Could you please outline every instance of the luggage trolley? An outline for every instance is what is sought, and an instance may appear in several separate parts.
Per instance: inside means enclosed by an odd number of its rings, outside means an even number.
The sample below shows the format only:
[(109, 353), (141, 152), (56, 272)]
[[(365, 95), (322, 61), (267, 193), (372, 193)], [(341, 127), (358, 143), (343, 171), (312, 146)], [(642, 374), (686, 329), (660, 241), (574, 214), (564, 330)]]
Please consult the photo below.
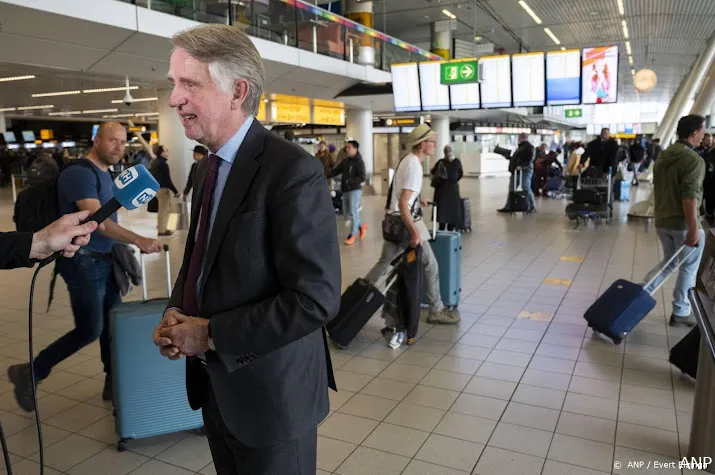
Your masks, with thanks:
[(566, 207), (566, 214), (569, 219), (576, 222), (576, 226), (582, 223), (585, 224), (589, 221), (593, 221), (598, 224), (603, 220), (609, 222), (613, 216), (613, 177), (609, 168), (608, 176), (604, 178), (594, 177), (582, 177), (580, 169), (577, 181), (576, 188), (573, 193), (572, 202)]

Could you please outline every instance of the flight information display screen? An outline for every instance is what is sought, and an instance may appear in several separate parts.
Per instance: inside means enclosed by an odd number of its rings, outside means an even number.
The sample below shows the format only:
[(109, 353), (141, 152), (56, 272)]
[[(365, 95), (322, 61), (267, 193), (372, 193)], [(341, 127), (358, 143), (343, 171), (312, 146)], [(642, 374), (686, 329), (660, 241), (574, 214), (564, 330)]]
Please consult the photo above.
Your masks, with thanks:
[(580, 104), (581, 98), (581, 86), (580, 82), (581, 74), (581, 55), (580, 50), (557, 51), (548, 52), (546, 56), (546, 95), (547, 105), (561, 105)]
[(449, 93), (449, 86), (441, 85), (441, 61), (436, 61), (432, 62), (419, 62), (419, 77), (421, 97), (421, 105), (423, 111), (440, 111), (449, 110), (450, 106)]
[(482, 79), (480, 84), (481, 90), (481, 106), (484, 108), (491, 108), (512, 107), (512, 93), (511, 66), (509, 54), (508, 55), (495, 56), (480, 58), (479, 63), (479, 73)]
[(513, 99), (513, 104), (515, 107), (536, 106), (545, 106), (545, 82), (544, 78), (545, 74), (544, 55), (543, 51), (534, 53), (516, 54), (512, 55)]
[(472, 109), (477, 109), (481, 107), (480, 96), (480, 88), (478, 83), (469, 83), (471, 84), (451, 85), (450, 89), (451, 109), (455, 110)]
[(393, 64), (391, 68), (394, 102), (395, 112), (415, 112), (421, 110), (419, 76), (417, 63), (406, 63), (402, 64)]
[(613, 103), (617, 102), (618, 90), (618, 74), (619, 58), (617, 45), (604, 47), (587, 48), (583, 49), (582, 66), (582, 96), (584, 104), (590, 104)]

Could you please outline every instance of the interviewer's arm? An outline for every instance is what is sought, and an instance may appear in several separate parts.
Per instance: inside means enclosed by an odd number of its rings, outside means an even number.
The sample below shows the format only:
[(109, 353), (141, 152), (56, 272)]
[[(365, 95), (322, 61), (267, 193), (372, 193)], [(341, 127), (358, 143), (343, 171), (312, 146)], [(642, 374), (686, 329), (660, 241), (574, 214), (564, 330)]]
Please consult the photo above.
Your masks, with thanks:
[(321, 163), (312, 157), (301, 157), (293, 162), (289, 169), (281, 172), (281, 181), (269, 202), (271, 229), (270, 243), (274, 254), (271, 259), (281, 290), (277, 295), (257, 303), (236, 308), (221, 314), (212, 315), (210, 321), (211, 333), (218, 353), (264, 355), (298, 340), (322, 328), (338, 312), (340, 299), (341, 272), (335, 215), (330, 196), (326, 189), (326, 180)]
[(30, 255), (33, 237), (33, 233), (11, 232), (0, 233), (0, 269), (10, 269), (22, 267), (32, 267)]

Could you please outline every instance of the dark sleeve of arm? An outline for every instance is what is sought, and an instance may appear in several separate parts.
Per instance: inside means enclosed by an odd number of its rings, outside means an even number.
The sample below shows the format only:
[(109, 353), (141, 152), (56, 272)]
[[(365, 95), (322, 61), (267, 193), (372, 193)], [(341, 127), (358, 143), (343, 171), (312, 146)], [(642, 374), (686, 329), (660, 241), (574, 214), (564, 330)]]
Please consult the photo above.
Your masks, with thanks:
[(365, 163), (363, 160), (359, 160), (358, 166), (356, 172), (356, 179), (357, 183), (364, 183), (366, 180), (366, 172)]
[(160, 182), (162, 187), (165, 187), (172, 191), (174, 194), (178, 193), (176, 188), (172, 181), (170, 173), (170, 169), (167, 163), (162, 163), (161, 168), (162, 182)]
[(463, 177), (463, 167), (460, 160), (458, 159), (456, 159), (456, 160), (458, 167), (458, 176), (457, 181), (461, 180)]
[(190, 192), (193, 186), (193, 181), (195, 173), (196, 168), (196, 164), (193, 164), (190, 170), (189, 176), (188, 176), (186, 185), (183, 192), (184, 195), (188, 195)]
[(22, 267), (32, 267), (33, 264), (29, 257), (32, 243), (32, 233), (10, 232), (5, 233), (0, 233), (0, 269), (12, 269)]
[(328, 171), (327, 176), (327, 178), (332, 178), (336, 176), (341, 175), (343, 172), (344, 165), (345, 161), (342, 161), (336, 166)]
[(281, 289), (277, 295), (257, 303), (241, 307), (210, 317), (211, 334), (218, 352), (263, 355), (285, 346), (318, 330), (337, 314), (340, 303), (341, 269), (335, 215), (323, 170), (319, 161), (308, 158), (295, 160), (288, 170), (282, 171), (280, 180), (269, 200), (273, 255), (271, 260)]

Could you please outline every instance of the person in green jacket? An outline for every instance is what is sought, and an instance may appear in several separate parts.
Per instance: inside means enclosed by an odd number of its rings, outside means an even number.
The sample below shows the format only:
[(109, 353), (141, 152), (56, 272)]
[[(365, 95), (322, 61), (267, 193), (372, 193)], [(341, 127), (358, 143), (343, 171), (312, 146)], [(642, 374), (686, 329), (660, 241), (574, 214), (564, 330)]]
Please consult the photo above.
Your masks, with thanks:
[[(692, 327), (696, 324), (691, 315), (691, 307), (687, 295), (688, 290), (695, 286), (696, 274), (703, 251), (705, 236), (701, 226), (699, 212), (703, 196), (703, 181), (705, 173), (705, 163), (695, 150), (700, 143), (705, 133), (705, 118), (697, 115), (688, 115), (680, 119), (677, 128), (678, 141), (661, 153), (655, 165), (653, 182), (654, 190), (655, 210), (654, 214), (656, 231), (662, 245), (665, 260), (671, 258), (684, 244), (696, 248), (688, 254), (680, 268), (673, 294), (673, 312), (670, 318), (670, 325)], [(677, 261), (671, 265), (677, 265)]]

